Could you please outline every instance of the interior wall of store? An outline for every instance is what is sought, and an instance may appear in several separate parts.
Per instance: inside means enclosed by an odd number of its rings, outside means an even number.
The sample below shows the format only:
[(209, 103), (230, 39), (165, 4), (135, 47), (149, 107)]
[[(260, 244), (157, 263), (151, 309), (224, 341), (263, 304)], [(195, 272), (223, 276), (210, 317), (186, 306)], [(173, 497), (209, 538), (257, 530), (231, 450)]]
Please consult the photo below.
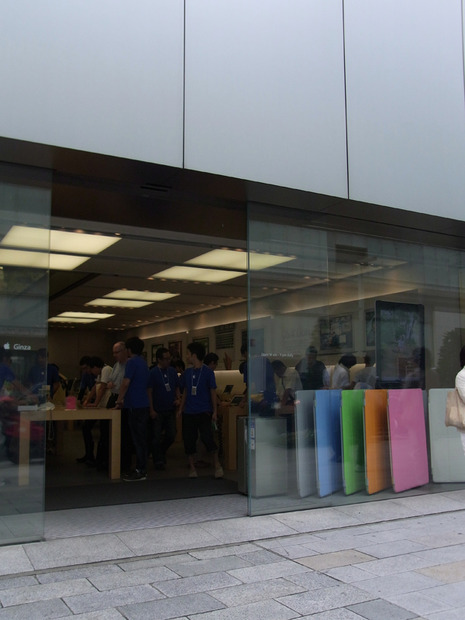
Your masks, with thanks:
[(138, 0), (98, 0), (83, 7), (81, 0), (5, 1), (2, 5), (0, 48), (0, 72), (3, 94), (0, 104), (0, 136), (208, 172), (461, 220), (464, 190), (465, 132), (462, 0), (269, 0), (264, 11), (262, 0)]
[[(241, 358), (241, 352), (242, 332), (247, 329), (246, 308), (241, 304), (241, 308), (214, 310), (207, 313), (170, 321), (125, 332), (107, 331), (103, 329), (61, 328), (49, 327), (48, 338), (49, 360), (59, 366), (60, 370), (67, 378), (80, 377), (79, 361), (83, 355), (99, 356), (108, 364), (113, 365), (112, 347), (115, 342), (126, 339), (131, 336), (137, 336), (143, 339), (145, 345), (144, 349), (147, 354), (147, 360), (150, 366), (152, 354), (152, 345), (159, 344), (168, 347), (169, 341), (181, 342), (183, 357), (185, 361), (186, 346), (196, 338), (209, 338), (209, 350), (218, 354), (220, 359), (218, 369), (224, 369), (223, 357), (226, 352), (233, 360), (233, 369), (237, 369)], [(215, 326), (234, 323), (234, 346), (230, 348), (217, 350), (215, 346)]]

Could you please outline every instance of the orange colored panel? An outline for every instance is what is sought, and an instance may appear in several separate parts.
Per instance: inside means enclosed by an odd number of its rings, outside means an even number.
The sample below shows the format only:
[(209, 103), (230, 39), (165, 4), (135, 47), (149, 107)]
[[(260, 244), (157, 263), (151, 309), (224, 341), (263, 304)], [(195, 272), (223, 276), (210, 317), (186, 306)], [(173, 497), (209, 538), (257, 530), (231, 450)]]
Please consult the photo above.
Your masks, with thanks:
[(366, 483), (367, 493), (372, 494), (392, 486), (389, 445), (389, 439), (387, 409), (387, 390), (365, 390), (365, 408), (364, 412), (365, 420), (365, 443)]

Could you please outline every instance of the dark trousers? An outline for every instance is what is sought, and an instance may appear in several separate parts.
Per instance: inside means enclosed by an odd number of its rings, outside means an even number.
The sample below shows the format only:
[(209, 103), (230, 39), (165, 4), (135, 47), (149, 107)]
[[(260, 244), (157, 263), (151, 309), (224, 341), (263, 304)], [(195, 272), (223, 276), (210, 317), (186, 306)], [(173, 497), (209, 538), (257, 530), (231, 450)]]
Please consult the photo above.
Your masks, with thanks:
[(206, 413), (190, 414), (183, 413), (182, 418), (182, 432), (185, 451), (186, 455), (191, 456), (196, 453), (196, 445), (198, 434), (205, 446), (208, 452), (217, 452), (217, 447), (213, 438), (212, 419), (212, 414), (207, 412)]
[(147, 437), (147, 431), (149, 415), (149, 407), (144, 407), (142, 408), (133, 408), (127, 409), (129, 427), (136, 454), (136, 469), (141, 472), (146, 472), (147, 468), (147, 448), (148, 444)]
[(166, 463), (166, 452), (173, 443), (176, 436), (176, 415), (174, 410), (169, 411), (157, 412), (157, 418), (149, 418), (149, 449), (152, 454), (153, 461), (155, 465)]

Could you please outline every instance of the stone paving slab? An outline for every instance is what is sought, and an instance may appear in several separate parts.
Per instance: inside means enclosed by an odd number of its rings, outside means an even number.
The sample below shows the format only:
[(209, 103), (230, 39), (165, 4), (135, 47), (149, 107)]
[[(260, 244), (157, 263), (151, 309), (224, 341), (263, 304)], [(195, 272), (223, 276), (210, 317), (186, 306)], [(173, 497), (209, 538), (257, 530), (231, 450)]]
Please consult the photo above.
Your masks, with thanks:
[[(54, 540), (0, 548), (0, 618), (33, 620), (37, 618), (74, 617), (84, 620), (141, 620), (239, 620), (270, 619), (354, 620), (358, 618), (444, 620), (465, 619), (465, 493), (448, 493), (445, 498), (430, 502), (426, 498), (409, 503), (410, 498), (402, 499), (400, 514), (411, 513), (408, 517), (391, 518), (399, 500), (390, 500), (388, 510), (385, 502), (371, 502), (364, 516), (364, 506), (345, 506), (353, 511), (350, 517), (338, 508), (278, 515), (139, 529)], [(430, 507), (433, 514), (418, 515), (421, 506)], [(374, 521), (377, 514), (386, 514), (388, 520)], [(327, 517), (326, 527), (318, 530), (323, 515)]]

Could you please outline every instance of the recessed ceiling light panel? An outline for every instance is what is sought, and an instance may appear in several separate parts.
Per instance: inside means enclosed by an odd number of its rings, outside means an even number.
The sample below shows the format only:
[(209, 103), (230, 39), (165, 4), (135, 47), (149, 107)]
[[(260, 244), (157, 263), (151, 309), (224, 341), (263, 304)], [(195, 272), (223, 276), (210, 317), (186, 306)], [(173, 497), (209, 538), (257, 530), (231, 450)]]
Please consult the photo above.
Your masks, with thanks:
[(249, 256), (251, 270), (259, 270), (285, 263), (294, 260), (296, 257), (283, 256), (271, 254), (265, 254), (254, 252), (249, 253), (241, 251), (220, 249), (216, 249), (186, 261), (186, 264), (197, 265), (207, 267), (225, 267), (247, 271), (247, 261)]
[(179, 294), (144, 291), (120, 289), (104, 295), (105, 298), (120, 299), (124, 299), (144, 301), (154, 302), (157, 301), (161, 301), (175, 297), (179, 295)]
[(174, 280), (182, 280), (207, 283), (219, 283), (245, 275), (244, 272), (234, 271), (230, 271), (215, 269), (208, 269), (197, 267), (179, 266), (175, 266), (153, 275), (152, 277), (169, 279)]
[(55, 252), (64, 252), (95, 255), (101, 252), (120, 240), (120, 237), (96, 234), (51, 230), (43, 228), (15, 225), (10, 229), (1, 242), (1, 245), (34, 250), (39, 250)]
[(116, 307), (125, 308), (140, 308), (154, 303), (150, 301), (124, 300), (107, 298), (106, 298), (98, 298), (86, 303), (85, 305), (88, 306)]

